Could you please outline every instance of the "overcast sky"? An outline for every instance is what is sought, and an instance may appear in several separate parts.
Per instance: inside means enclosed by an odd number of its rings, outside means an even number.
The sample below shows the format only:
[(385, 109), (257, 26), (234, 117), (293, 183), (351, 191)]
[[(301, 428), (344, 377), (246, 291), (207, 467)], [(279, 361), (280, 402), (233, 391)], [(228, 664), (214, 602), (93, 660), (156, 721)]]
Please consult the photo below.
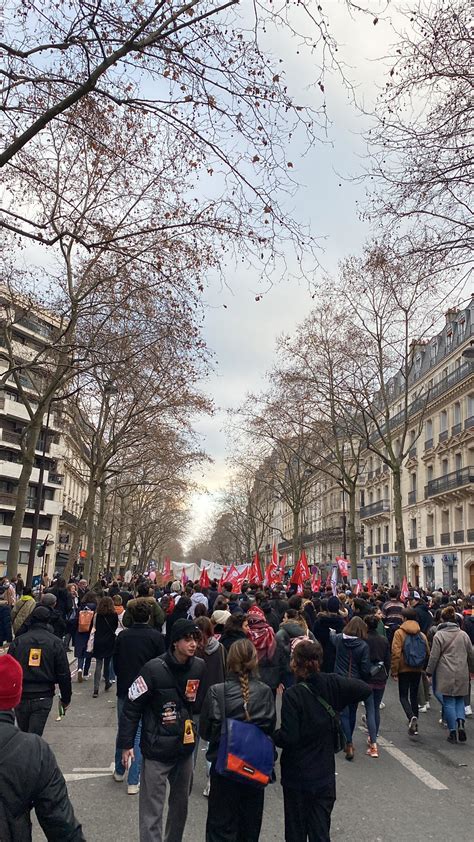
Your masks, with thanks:
[[(216, 510), (227, 479), (225, 422), (227, 409), (240, 404), (248, 391), (253, 391), (264, 385), (264, 377), (272, 362), (276, 337), (283, 332), (291, 333), (311, 308), (311, 295), (306, 285), (293, 282), (281, 282), (273, 286), (260, 302), (255, 302), (255, 294), (260, 291), (256, 275), (228, 266), (229, 289), (219, 290), (211, 286), (206, 296), (207, 303), (204, 337), (216, 360), (215, 371), (205, 386), (216, 404), (215, 416), (200, 421), (196, 426), (204, 448), (214, 461), (194, 477), (203, 489), (192, 496), (189, 541), (199, 533)], [(304, 157), (294, 148), (289, 156), (294, 165), (294, 174), (300, 185), (294, 204), (299, 221), (310, 223), (312, 235), (324, 237), (321, 264), (328, 273), (336, 272), (339, 261), (349, 254), (358, 252), (369, 233), (368, 226), (359, 219), (357, 202), (364, 203), (366, 184), (351, 179), (361, 174), (367, 150), (361, 134), (368, 124), (348, 93), (339, 77), (335, 74), (325, 80), (327, 109), (330, 120), (328, 143), (317, 145)], [(386, 56), (395, 37), (388, 20), (381, 19), (375, 26), (372, 17), (363, 15), (348, 16), (342, 2), (331, 0), (329, 5), (332, 30), (341, 46), (340, 55), (345, 62), (359, 101), (368, 111), (386, 79), (384, 64), (377, 60)], [(312, 62), (296, 55), (297, 45), (287, 35), (274, 47), (284, 58), (290, 90), (296, 98), (303, 96), (317, 107), (321, 104), (320, 92), (309, 87), (315, 75)]]

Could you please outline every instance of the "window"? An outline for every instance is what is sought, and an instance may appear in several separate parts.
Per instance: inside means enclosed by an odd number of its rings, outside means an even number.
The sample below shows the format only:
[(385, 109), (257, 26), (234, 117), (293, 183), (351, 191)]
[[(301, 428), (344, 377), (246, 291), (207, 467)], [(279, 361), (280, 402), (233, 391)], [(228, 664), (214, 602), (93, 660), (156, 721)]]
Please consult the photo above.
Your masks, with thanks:
[(453, 337), (453, 333), (452, 328), (447, 332), (446, 337), (446, 345), (448, 350), (452, 347)]
[(456, 453), (455, 456), (455, 470), (458, 471), (462, 469), (462, 454), (460, 453)]
[(415, 472), (410, 474), (410, 490), (412, 491), (416, 491), (417, 481), (417, 476)]
[(438, 342), (437, 338), (431, 343), (430, 350), (431, 361), (434, 362), (436, 358), (438, 350)]
[(428, 482), (432, 480), (433, 478), (433, 465), (428, 465), (426, 469), (427, 473), (427, 480)]
[(433, 424), (432, 419), (428, 419), (425, 423), (425, 436), (426, 440), (431, 440), (433, 437)]
[(461, 341), (464, 337), (465, 329), (465, 320), (464, 316), (462, 316), (457, 323), (457, 326), (458, 336)]
[(442, 475), (445, 476), (447, 475), (449, 470), (449, 466), (448, 459), (446, 458), (442, 460)]
[(448, 426), (448, 414), (446, 410), (443, 410), (440, 414), (440, 432), (444, 432), (447, 430)]
[(384, 528), (384, 543), (388, 545), (389, 541), (389, 527), (387, 524)]
[(461, 404), (457, 401), (454, 405), (454, 424), (457, 425), (461, 423)]
[(417, 537), (417, 523), (416, 518), (412, 518), (411, 521), (411, 538), (413, 539)]

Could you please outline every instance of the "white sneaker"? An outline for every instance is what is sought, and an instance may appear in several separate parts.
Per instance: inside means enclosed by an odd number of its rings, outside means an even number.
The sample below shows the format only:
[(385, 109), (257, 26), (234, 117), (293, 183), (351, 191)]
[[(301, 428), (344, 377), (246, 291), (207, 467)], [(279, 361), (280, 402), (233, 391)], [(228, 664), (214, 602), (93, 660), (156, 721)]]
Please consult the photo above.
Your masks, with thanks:
[(419, 706), (419, 712), (427, 712), (428, 708), (428, 705), (426, 704), (422, 706)]
[(466, 717), (470, 717), (473, 715), (472, 710), (472, 706), (470, 705), (466, 706), (465, 707), (465, 715)]
[(139, 785), (137, 784), (138, 785), (129, 784), (127, 788), (127, 793), (131, 795), (134, 795), (139, 793)]
[(126, 773), (121, 774), (115, 771), (113, 773), (113, 777), (114, 781), (118, 782), (122, 782), (124, 780), (125, 776)]
[(430, 703), (428, 700), (426, 704), (426, 709), (429, 710), (431, 709), (430, 704)]
[(210, 793), (210, 779), (207, 780), (206, 786), (203, 792), (203, 796), (205, 797), (209, 797)]
[(386, 704), (382, 701), (379, 706), (380, 709), (384, 709), (386, 705), (384, 705)]
[(83, 673), (82, 669), (78, 669), (77, 674), (77, 679), (78, 683), (82, 683), (83, 679)]
[(83, 679), (84, 681), (88, 681), (90, 677), (90, 675), (88, 674), (83, 674)]

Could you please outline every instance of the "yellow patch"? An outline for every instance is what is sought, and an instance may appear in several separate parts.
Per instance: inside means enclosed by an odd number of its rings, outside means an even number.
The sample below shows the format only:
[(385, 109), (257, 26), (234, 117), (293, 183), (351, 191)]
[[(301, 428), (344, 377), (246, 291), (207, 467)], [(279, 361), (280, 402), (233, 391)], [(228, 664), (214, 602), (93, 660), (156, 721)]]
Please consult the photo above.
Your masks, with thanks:
[(41, 663), (41, 656), (42, 652), (41, 648), (31, 648), (29, 653), (29, 657), (28, 666), (33, 667), (39, 667)]

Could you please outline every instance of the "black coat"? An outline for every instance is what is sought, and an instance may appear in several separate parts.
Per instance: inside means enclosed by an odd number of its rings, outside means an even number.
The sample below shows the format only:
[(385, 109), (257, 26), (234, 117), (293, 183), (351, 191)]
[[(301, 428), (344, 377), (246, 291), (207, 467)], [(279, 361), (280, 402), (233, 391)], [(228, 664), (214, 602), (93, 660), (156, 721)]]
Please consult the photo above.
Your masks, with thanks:
[(434, 620), (432, 615), (426, 603), (421, 602), (415, 605), (415, 610), (417, 615), (417, 619), (420, 629), (422, 633), (426, 634), (429, 629), (433, 624)]
[(371, 665), (370, 661), (368, 645), (364, 640), (356, 637), (345, 638), (343, 634), (338, 634), (333, 637), (336, 648), (336, 658), (334, 672), (339, 675), (358, 679), (367, 680), (370, 674), (370, 669)]
[(261, 681), (268, 685), (273, 691), (277, 688), (279, 684), (284, 682), (288, 670), (287, 663), (287, 655), (281, 641), (277, 640), (276, 648), (272, 658), (265, 657), (260, 660), (258, 666), (258, 671)]
[[(173, 763), (192, 754), (196, 743), (183, 744), (185, 720), (192, 720), (193, 714), (199, 712), (202, 701), (202, 695), (199, 691), (204, 669), (204, 661), (195, 657), (191, 658), (184, 664), (179, 664), (169, 651), (165, 656), (157, 658), (145, 664), (136, 680), (130, 688), (119, 723), (117, 746), (122, 749), (128, 749), (133, 746), (139, 722), (142, 718), (142, 729), (140, 745), (144, 758), (161, 761), (165, 763)], [(195, 701), (191, 701), (187, 698), (194, 697)]]
[(118, 615), (114, 612), (110, 614), (100, 614), (96, 613), (95, 618), (95, 632), (93, 642), (93, 653), (96, 658), (112, 657), (115, 645), (115, 632), (118, 626)]
[(32, 842), (30, 811), (34, 807), (37, 818), (46, 837), (51, 842), (85, 842), (81, 827), (75, 816), (69, 799), (65, 782), (52, 751), (44, 739), (36, 735), (20, 731), (15, 727), (13, 711), (0, 711), (0, 842)]
[(334, 642), (331, 638), (330, 630), (332, 629), (337, 633), (342, 633), (344, 626), (344, 618), (338, 614), (324, 614), (322, 613), (317, 615), (313, 630), (314, 635), (316, 639), (321, 645), (323, 649), (323, 662), (321, 668), (323, 672), (330, 673), (334, 672), (334, 668), (336, 655), (336, 651)]
[(333, 794), (335, 789), (335, 765), (331, 717), (315, 696), (319, 695), (331, 705), (335, 711), (341, 711), (350, 703), (355, 703), (366, 699), (372, 691), (363, 681), (347, 679), (333, 674), (316, 673), (305, 682), (310, 689), (299, 683), (285, 691), (282, 702), (281, 727), (275, 733), (274, 737), (276, 745), (282, 747), (281, 764), (282, 783), (284, 787), (319, 793)]
[[(374, 665), (382, 661), (388, 676), (390, 673), (391, 660), (390, 651), (390, 646), (387, 638), (379, 634), (375, 631), (369, 631), (368, 633), (367, 644), (369, 648), (369, 653), (371, 664)], [(380, 687), (384, 686), (386, 682), (385, 680), (374, 681), (371, 677), (367, 680), (371, 686)]]
[(165, 653), (164, 635), (152, 628), (147, 624), (136, 624), (116, 635), (113, 659), (114, 670), (117, 677), (117, 697), (126, 697), (130, 686), (139, 674), (143, 666), (149, 661)]
[[(210, 762), (214, 761), (217, 757), (222, 725), (222, 711), (219, 702), (219, 688), (224, 687), (225, 711), (226, 718), (236, 719), (241, 721), (245, 720), (242, 691), (239, 679), (236, 675), (230, 674), (224, 684), (215, 685), (210, 688), (205, 698), (199, 724), (199, 732), (201, 737), (209, 742), (209, 746), (206, 756)], [(249, 678), (249, 698), (248, 709), (251, 723), (262, 729), (267, 735), (273, 735), (276, 719), (275, 704), (272, 692), (268, 686), (255, 678)]]
[(180, 599), (171, 613), (171, 614), (166, 617), (166, 645), (169, 649), (170, 641), (171, 631), (174, 624), (178, 619), (186, 619), (190, 610), (190, 607), (185, 607), (182, 602), (180, 597)]
[[(71, 678), (68, 660), (63, 644), (52, 632), (45, 623), (34, 622), (28, 631), (21, 635), (16, 637), (9, 647), (9, 654), (22, 665), (23, 673), (23, 685), (22, 700), (28, 698), (38, 698), (42, 696), (54, 696), (56, 683), (59, 685), (61, 698), (67, 706), (71, 701)], [(39, 650), (38, 665), (30, 665), (31, 657), (31, 650)]]
[(224, 628), (224, 630), (219, 640), (219, 642), (223, 645), (227, 652), (229, 651), (231, 645), (235, 642), (239, 640), (247, 639), (245, 632), (240, 629), (228, 629)]
[(71, 595), (66, 588), (62, 588), (52, 587), (45, 592), (47, 593), (51, 593), (55, 595), (57, 599), (56, 608), (64, 621), (71, 611), (73, 604)]
[(11, 616), (11, 609), (7, 602), (2, 600), (0, 603), (0, 646), (5, 642), (11, 642), (13, 638)]

